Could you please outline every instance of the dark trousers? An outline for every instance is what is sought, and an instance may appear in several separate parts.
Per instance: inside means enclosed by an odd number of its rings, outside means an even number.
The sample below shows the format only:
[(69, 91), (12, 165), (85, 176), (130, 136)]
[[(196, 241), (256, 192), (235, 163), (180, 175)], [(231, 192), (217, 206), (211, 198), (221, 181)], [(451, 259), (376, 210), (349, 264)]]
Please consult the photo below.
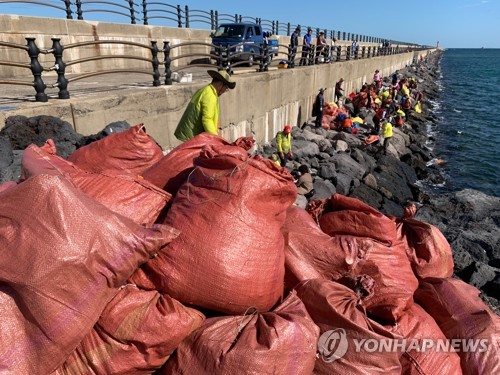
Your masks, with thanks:
[(317, 127), (321, 127), (322, 125), (322, 121), (323, 115), (322, 111), (316, 116), (315, 125)]
[(299, 63), (299, 66), (304, 66), (308, 65), (308, 64), (309, 46), (303, 46), (302, 51), (301, 59)]
[(289, 66), (293, 68), (295, 65), (295, 61), (297, 50), (297, 46), (291, 48), (290, 58), (289, 65)]
[(282, 167), (286, 167), (286, 164), (288, 160), (288, 153), (285, 153), (284, 151), (283, 156), (282, 158), (280, 153), (279, 155), (280, 159), (280, 163)]
[(382, 121), (378, 118), (374, 116), (373, 119), (374, 127), (374, 131), (377, 133), (375, 134), (379, 134), (380, 130), (380, 121)]

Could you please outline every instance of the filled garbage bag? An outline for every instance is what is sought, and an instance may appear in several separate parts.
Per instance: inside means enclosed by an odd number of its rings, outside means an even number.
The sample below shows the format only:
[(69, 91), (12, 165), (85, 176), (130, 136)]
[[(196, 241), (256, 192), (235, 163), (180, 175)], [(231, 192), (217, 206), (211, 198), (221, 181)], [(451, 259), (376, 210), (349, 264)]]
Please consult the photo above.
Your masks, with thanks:
[(170, 194), (157, 187), (141, 178), (123, 175), (114, 175), (102, 173), (93, 173), (84, 171), (72, 163), (56, 155), (56, 149), (53, 141), (49, 139), (44, 146), (40, 147), (33, 144), (26, 149), (23, 155), (21, 181), (33, 176), (42, 174), (59, 175), (64, 176), (72, 182), (76, 187), (87, 195), (115, 212), (132, 219), (139, 224), (153, 224), (172, 197)]
[(149, 228), (143, 227), (124, 217), (113, 212), (82, 193), (62, 176), (39, 175), (0, 193), (0, 331), (0, 369), (3, 374), (49, 374), (62, 364), (92, 328), (108, 302), (136, 269), (178, 235), (178, 231), (166, 225), (155, 225)]
[(352, 235), (362, 237), (369, 237), (384, 243), (391, 244), (398, 241), (397, 237), (396, 224), (389, 218), (367, 204), (355, 198), (347, 197), (340, 194), (334, 194), (329, 198), (311, 202), (307, 208), (308, 211), (319, 224), (322, 230), (329, 235)]
[(373, 375), (377, 374), (392, 375), (401, 375), (401, 366), (399, 360), (401, 353), (397, 351), (364, 350), (363, 344), (368, 340), (372, 343), (391, 342), (401, 336), (395, 335), (379, 324), (367, 317), (360, 294), (365, 293), (363, 285), (353, 285), (357, 292), (341, 284), (327, 280), (316, 279), (306, 281), (298, 285), (296, 290), (312, 319), (320, 327), (320, 337), (318, 343), (319, 358), (315, 362), (314, 374), (360, 374)]
[(9, 181), (0, 185), (0, 192), (1, 192), (17, 185), (18, 184), (14, 181)]
[(182, 233), (176, 242), (166, 248), (134, 274), (130, 281), (141, 287), (165, 292), (181, 302), (231, 314), (242, 314), (250, 306), (255, 306), (262, 312), (270, 309), (283, 293), (284, 271), (284, 239), (280, 230), (285, 220), (287, 208), (296, 200), (297, 192), (293, 178), (287, 170), (258, 155), (251, 156), (241, 147), (220, 145), (205, 147), (199, 157), (195, 159), (195, 167), (189, 179), (179, 190), (165, 219), (165, 223), (179, 229)]
[(319, 278), (337, 280), (350, 273), (357, 260), (357, 255), (349, 246), (351, 242), (343, 237), (333, 237), (325, 234), (309, 214), (303, 209), (297, 206), (291, 206), (287, 211), (286, 221), (281, 229), (285, 238), (285, 290), (291, 290), (302, 281)]
[(292, 293), (277, 307), (273, 311), (260, 313), (256, 310), (249, 309), (244, 316), (232, 316), (212, 318), (206, 320), (201, 327), (196, 330), (181, 343), (174, 354), (167, 363), (161, 374), (273, 374), (277, 375), (302, 374), (311, 374), (315, 365), (316, 355), (316, 348), (319, 332), (318, 328), (311, 319), (304, 306), (296, 294)]
[(336, 194), (327, 200), (313, 201), (308, 207), (309, 211), (318, 222), (323, 231), (333, 237), (340, 246), (332, 254), (320, 255), (326, 264), (322, 268), (338, 266), (336, 260), (341, 255), (350, 265), (348, 276), (356, 276), (368, 275), (374, 280), (374, 293), (364, 299), (364, 304), (369, 313), (385, 322), (395, 322), (413, 301), (413, 294), (418, 286), (418, 281), (413, 273), (406, 252), (405, 245), (397, 239), (396, 224), (390, 219), (371, 207), (356, 199)]
[(54, 375), (78, 375), (82, 374), (103, 375), (151, 373), (158, 369), (164, 364), (175, 349), (194, 329), (198, 328), (204, 319), (203, 314), (191, 308), (186, 307), (167, 295), (152, 291), (141, 290), (132, 284), (128, 284), (120, 290), (116, 296), (107, 304), (97, 323)]
[(415, 299), (434, 319), (457, 352), (461, 359), (462, 371), (464, 375), (481, 374), (500, 374), (500, 317), (492, 312), (488, 307), (479, 297), (480, 290), (458, 279), (444, 278), (428, 278), (421, 281), (418, 289), (415, 294)]
[(141, 123), (122, 132), (116, 133), (89, 144), (78, 149), (68, 157), (68, 161), (70, 161), (82, 169), (89, 172), (103, 172), (114, 175), (119, 174), (134, 176), (140, 175), (147, 169), (163, 157), (163, 153), (161, 148), (146, 132), (144, 125)]
[(462, 374), (460, 363), (460, 358), (456, 352), (443, 350), (440, 345), (448, 340), (432, 317), (418, 304), (415, 303), (410, 306), (392, 327), (385, 327), (390, 331), (403, 337), (404, 349), (402, 348), (401, 364), (404, 374), (426, 375), (451, 374), (458, 375)]
[[(160, 188), (164, 189), (171, 194), (175, 195), (182, 184), (187, 181), (189, 175), (194, 167), (194, 159), (199, 156), (203, 147), (207, 145), (230, 145), (231, 143), (227, 141), (222, 137), (204, 132), (183, 143), (175, 148), (149, 168), (142, 174), (144, 178)], [(248, 150), (254, 145), (254, 139), (249, 137), (241, 137), (231, 144), (245, 149)]]
[(397, 228), (398, 236), (407, 246), (407, 252), (414, 272), (417, 277), (422, 278), (432, 277), (445, 278), (451, 277), (453, 273), (454, 263), (451, 248), (447, 240), (438, 228), (430, 224), (413, 219), (413, 217), (416, 213), (416, 206), (412, 204), (405, 208), (403, 218), (395, 218)]

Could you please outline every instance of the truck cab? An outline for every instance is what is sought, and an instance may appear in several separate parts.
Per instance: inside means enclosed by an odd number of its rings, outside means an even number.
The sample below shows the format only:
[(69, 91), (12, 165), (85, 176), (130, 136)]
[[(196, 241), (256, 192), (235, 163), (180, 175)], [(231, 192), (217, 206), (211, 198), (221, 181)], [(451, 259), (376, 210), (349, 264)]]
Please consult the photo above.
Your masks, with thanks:
[[(211, 35), (212, 39), (212, 44), (226, 48), (227, 47), (235, 46), (230, 49), (231, 54), (238, 53), (242, 53), (242, 54), (234, 57), (234, 60), (241, 60), (248, 61), (248, 64), (251, 66), (256, 58), (260, 53), (260, 48), (264, 43), (264, 36), (261, 25), (252, 23), (225, 23), (219, 25), (215, 32)], [(212, 54), (216, 54), (216, 50), (212, 50)]]

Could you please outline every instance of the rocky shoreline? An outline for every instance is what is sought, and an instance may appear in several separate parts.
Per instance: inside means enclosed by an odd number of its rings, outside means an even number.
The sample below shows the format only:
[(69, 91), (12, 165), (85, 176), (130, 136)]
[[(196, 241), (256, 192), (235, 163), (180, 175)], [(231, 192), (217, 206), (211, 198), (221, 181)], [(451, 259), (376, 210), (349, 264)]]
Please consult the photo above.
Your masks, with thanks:
[[(432, 142), (428, 134), (428, 128), (439, 127), (439, 120), (432, 112), (432, 101), (439, 99), (438, 70), (441, 51), (427, 57), (426, 69), (418, 69), (415, 65), (399, 71), (400, 75), (417, 79), (419, 90), (425, 93), (422, 103), (422, 113), (412, 112), (405, 122), (405, 130), (394, 129), (393, 142), (385, 156), (381, 145), (365, 145), (363, 141), (371, 129), (374, 111), (361, 108), (359, 112), (365, 121), (357, 135), (314, 127), (314, 118), (299, 127), (292, 128), (294, 161), (287, 165), (292, 171), (302, 164), (308, 165), (314, 180), (314, 194), (308, 201), (325, 198), (337, 193), (357, 198), (389, 216), (402, 216), (404, 208), (408, 203), (415, 203), (418, 209), (415, 219), (433, 224), (441, 230), (451, 245), (455, 267), (455, 276), (482, 290), (482, 297), (496, 313), (500, 313), (500, 226), (500, 199), (471, 189), (443, 194), (433, 193), (432, 185), (443, 184), (445, 180), (440, 169), (440, 162), (427, 145)], [(268, 156), (277, 151), (273, 144), (262, 148), (262, 154)], [(305, 207), (308, 200), (301, 196), (297, 204)], [(352, 114), (355, 110), (351, 102), (344, 105)], [(385, 84), (389, 85), (389, 78), (385, 77)]]
[[(455, 266), (455, 275), (481, 290), (483, 298), (497, 314), (500, 310), (500, 302), (498, 294), (500, 279), (500, 199), (469, 189), (446, 194), (436, 195), (427, 187), (444, 182), (439, 165), (433, 162), (435, 156), (426, 144), (429, 140), (427, 130), (429, 126), (438, 126), (438, 119), (432, 112), (431, 101), (439, 98), (439, 90), (436, 82), (439, 78), (438, 67), (440, 56), (439, 51), (428, 57), (427, 65), (429, 69), (418, 69), (412, 67), (399, 71), (404, 76), (417, 78), (419, 87), (425, 94), (422, 104), (422, 114), (413, 112), (406, 122), (405, 131), (395, 129), (392, 144), (385, 156), (381, 146), (373, 144), (365, 145), (363, 139), (371, 128), (373, 111), (361, 107), (360, 114), (365, 120), (365, 124), (360, 126), (360, 132), (355, 135), (315, 127), (312, 119), (302, 126), (292, 129), (294, 160), (288, 164), (290, 171), (302, 164), (308, 165), (314, 178), (314, 194), (309, 200), (327, 198), (336, 193), (357, 198), (389, 216), (402, 216), (404, 208), (408, 203), (416, 203), (418, 210), (415, 219), (433, 224), (441, 230), (451, 245)], [(39, 116), (31, 118), (14, 116), (7, 119), (5, 126), (0, 132), (0, 184), (19, 179), (23, 150), (33, 142), (40, 146), (49, 138), (53, 139), (60, 156), (67, 157), (79, 147), (118, 131), (129, 128), (129, 124), (122, 122), (110, 124), (97, 135), (83, 136), (74, 132), (69, 124), (51, 116)], [(272, 143), (256, 151), (268, 157), (277, 150)], [(301, 195), (299, 205), (305, 206), (308, 200)], [(345, 107), (354, 112), (353, 104), (347, 103)]]

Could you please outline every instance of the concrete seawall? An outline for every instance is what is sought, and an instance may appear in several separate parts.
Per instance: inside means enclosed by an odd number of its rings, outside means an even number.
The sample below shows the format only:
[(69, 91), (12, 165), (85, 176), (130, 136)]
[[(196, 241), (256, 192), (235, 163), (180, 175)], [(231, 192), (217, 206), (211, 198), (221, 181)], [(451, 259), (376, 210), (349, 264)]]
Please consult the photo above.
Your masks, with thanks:
[[(244, 135), (253, 136), (259, 144), (269, 142), (278, 130), (286, 124), (299, 125), (310, 116), (313, 101), (320, 87), (327, 87), (325, 98), (329, 101), (333, 100), (333, 87), (340, 78), (345, 78), (345, 93), (359, 89), (364, 82), (371, 82), (374, 71), (378, 68), (384, 77), (410, 63), (415, 55), (425, 55), (430, 51), (421, 51), (291, 69), (283, 69), (260, 73), (249, 73), (236, 75), (237, 88), (220, 98), (222, 135), (231, 140)], [(111, 122), (123, 120), (131, 124), (144, 123), (148, 131), (166, 150), (179, 144), (173, 133), (182, 114), (193, 93), (208, 82), (207, 80), (186, 84), (176, 84), (172, 86), (150, 87), (97, 93), (91, 97), (62, 100), (51, 99), (48, 103), (23, 103), (14, 109), (0, 111), (0, 122), (3, 126), (7, 117), (14, 115), (34, 116), (41, 115), (50, 115), (58, 117), (72, 124), (77, 132), (86, 135), (95, 133)], [(108, 38), (126, 38), (148, 44), (152, 40), (170, 40), (174, 43), (197, 40), (209, 40), (209, 32), (205, 30), (182, 29), (151, 26), (141, 26), (52, 19), (48, 22), (42, 18), (0, 15), (2, 29), (12, 31), (2, 33), (3, 40), (22, 44), (26, 36), (36, 37), (38, 46), (50, 47), (52, 36), (63, 36), (62, 44), (86, 40), (100, 40)], [(19, 73), (10, 67), (1, 67), (1, 77), (5, 78)], [(11, 60), (17, 56), (6, 56), (3, 60)], [(14, 52), (25, 54), (24, 50)]]

